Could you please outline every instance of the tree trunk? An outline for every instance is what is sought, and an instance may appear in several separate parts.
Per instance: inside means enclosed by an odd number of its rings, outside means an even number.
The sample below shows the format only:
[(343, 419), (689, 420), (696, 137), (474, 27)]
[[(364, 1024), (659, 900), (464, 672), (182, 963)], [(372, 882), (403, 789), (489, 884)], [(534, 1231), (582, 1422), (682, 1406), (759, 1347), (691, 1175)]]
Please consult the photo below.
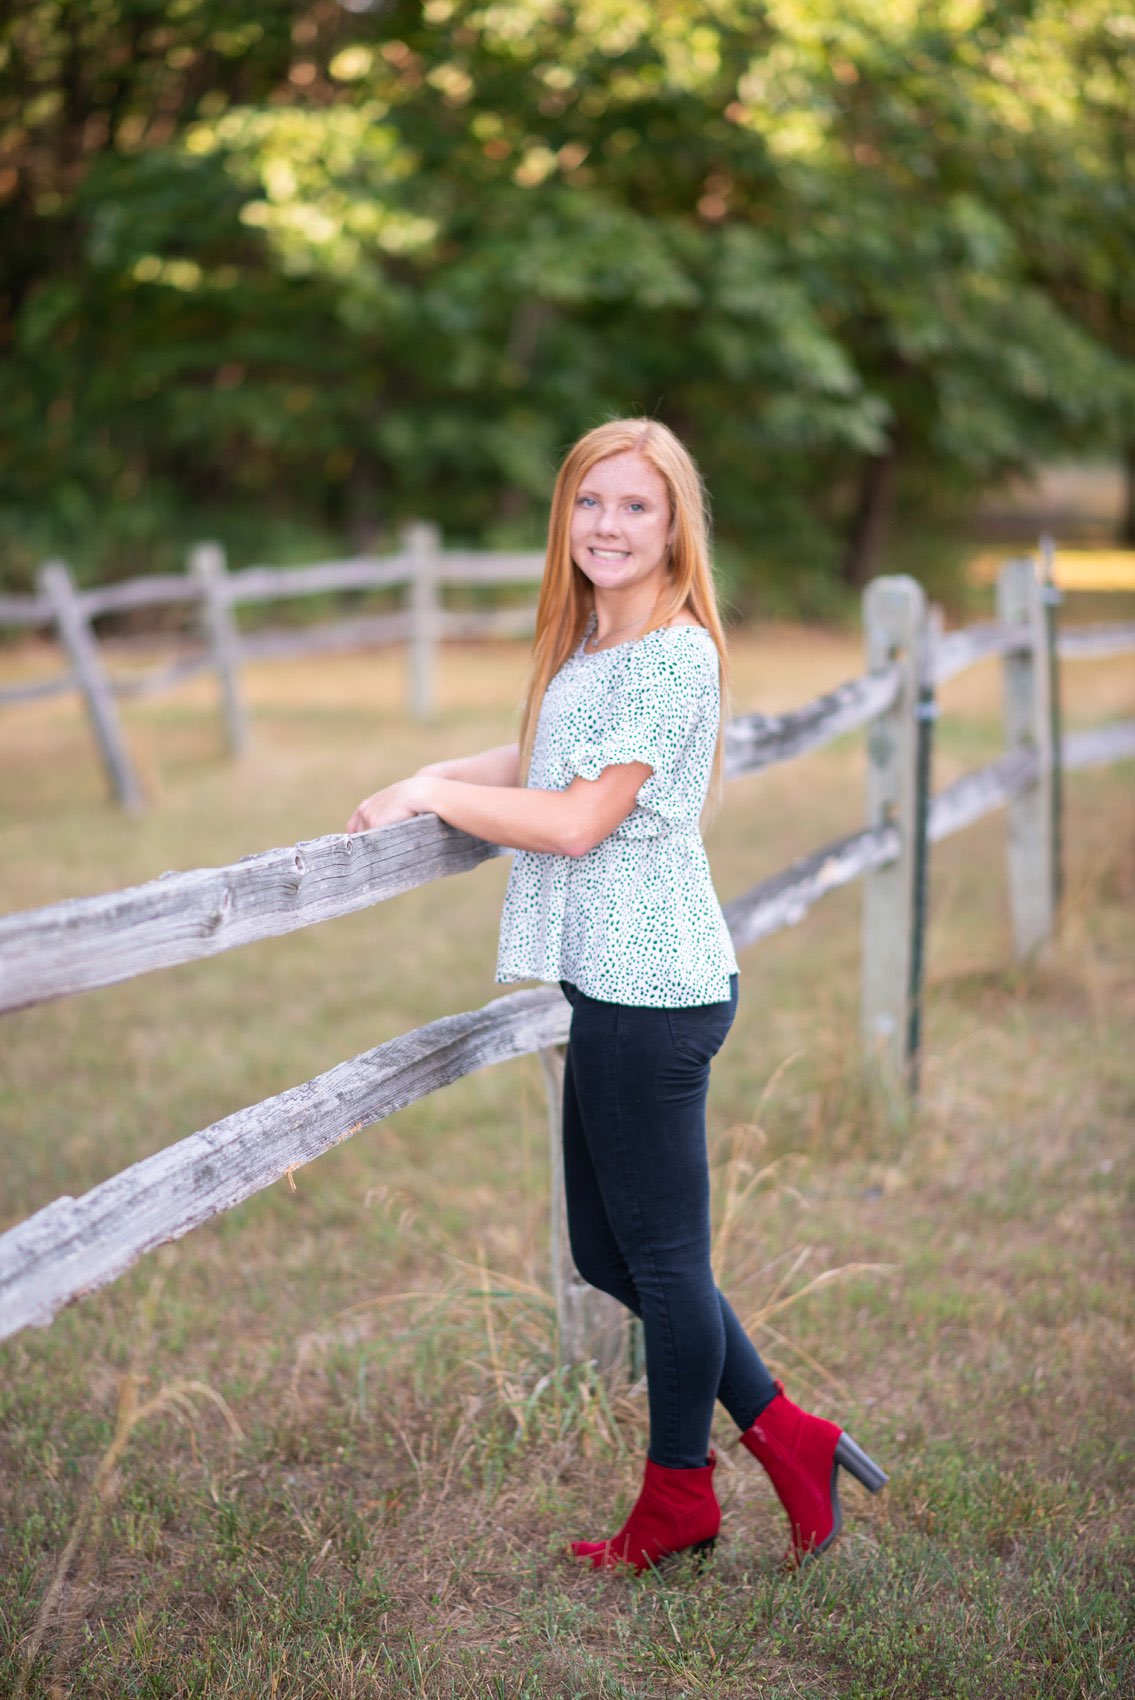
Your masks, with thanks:
[(380, 487), (376, 462), (368, 447), (359, 447), (347, 481), (346, 496), (346, 531), (352, 548), (357, 555), (367, 555), (375, 549), (380, 532)]
[(861, 589), (876, 572), (880, 552), (892, 512), (898, 456), (897, 444), (893, 439), (885, 451), (868, 459), (862, 470), (855, 514), (840, 570), (844, 582), (852, 588)]
[(1126, 484), (1125, 506), (1121, 532), (1121, 541), (1126, 544), (1135, 545), (1135, 442), (1128, 442), (1122, 452), (1122, 460), (1124, 468)]

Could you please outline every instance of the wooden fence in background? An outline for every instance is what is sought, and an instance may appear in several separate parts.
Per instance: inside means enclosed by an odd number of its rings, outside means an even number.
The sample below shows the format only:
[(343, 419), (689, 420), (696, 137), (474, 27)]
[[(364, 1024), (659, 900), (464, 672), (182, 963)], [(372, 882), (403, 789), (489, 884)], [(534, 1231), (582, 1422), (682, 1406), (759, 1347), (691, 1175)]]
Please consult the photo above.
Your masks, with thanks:
[[(727, 774), (732, 778), (800, 757), (857, 728), (867, 729), (867, 820), (864, 828), (804, 856), (724, 906), (737, 949), (799, 921), (824, 894), (863, 877), (862, 1026), (868, 1068), (895, 1105), (916, 1089), (929, 847), (1001, 806), (1009, 809), (1008, 857), (1016, 949), (1032, 954), (1052, 935), (1059, 894), (1059, 772), (1135, 756), (1135, 718), (1064, 736), (1060, 730), (1057, 657), (1086, 658), (1135, 649), (1135, 626), (1089, 627), (1056, 635), (1052, 586), (1033, 560), (1015, 560), (1001, 569), (998, 620), (943, 635), (916, 582), (900, 576), (874, 580), (864, 594), (868, 672), (786, 715), (742, 715), (726, 727)], [(595, 1361), (606, 1375), (618, 1373), (628, 1354), (627, 1315), (612, 1300), (585, 1286), (570, 1263), (560, 1182), (560, 1100), (569, 1008), (556, 986), (503, 995), (477, 1010), (442, 1017), (191, 1135), (76, 1198), (62, 1197), (0, 1236), (0, 1338), (49, 1322), (63, 1306), (115, 1279), (145, 1252), (187, 1232), (402, 1107), (490, 1063), (537, 1052), (547, 1081), (553, 1155), (552, 1274), (562, 1362)], [(0, 918), (0, 1012), (16, 1010), (213, 954), (367, 907), (503, 852), (429, 816), (351, 837), (335, 835), (253, 856), (227, 867), (171, 874), (139, 887)], [(937, 684), (994, 655), (1004, 668), (1006, 747), (1002, 757), (931, 795), (930, 754)]]
[[(64, 561), (49, 561), (39, 570), (37, 596), (0, 596), (0, 627), (53, 630), (68, 662), (68, 669), (49, 679), (0, 688), (0, 706), (81, 691), (113, 795), (129, 810), (144, 803), (114, 699), (160, 692), (207, 671), (217, 674), (227, 739), (235, 755), (246, 748), (248, 721), (239, 690), (242, 663), (390, 644), (407, 645), (407, 711), (421, 721), (434, 713), (437, 645), (445, 638), (527, 635), (534, 628), (535, 602), (523, 607), (455, 610), (442, 605), (447, 588), (538, 585), (543, 571), (544, 553), (443, 550), (437, 526), (418, 521), (405, 528), (398, 553), (290, 567), (254, 566), (230, 573), (220, 545), (202, 542), (191, 551), (186, 575), (152, 575), (82, 592)], [(93, 624), (99, 617), (184, 604), (196, 611), (197, 651), (137, 677), (116, 679), (108, 673)], [(399, 590), (404, 600), (401, 609), (286, 630), (240, 631), (234, 612), (239, 607), (310, 597)]]

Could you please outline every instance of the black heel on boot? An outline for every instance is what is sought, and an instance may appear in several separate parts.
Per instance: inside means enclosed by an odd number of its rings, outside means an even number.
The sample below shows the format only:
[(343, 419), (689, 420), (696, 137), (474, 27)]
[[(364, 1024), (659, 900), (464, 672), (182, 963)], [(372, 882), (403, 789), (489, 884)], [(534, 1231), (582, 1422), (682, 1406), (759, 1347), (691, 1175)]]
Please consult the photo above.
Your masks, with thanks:
[(888, 1476), (869, 1455), (865, 1453), (846, 1432), (842, 1432), (835, 1448), (834, 1461), (850, 1472), (869, 1492), (878, 1493), (888, 1481)]

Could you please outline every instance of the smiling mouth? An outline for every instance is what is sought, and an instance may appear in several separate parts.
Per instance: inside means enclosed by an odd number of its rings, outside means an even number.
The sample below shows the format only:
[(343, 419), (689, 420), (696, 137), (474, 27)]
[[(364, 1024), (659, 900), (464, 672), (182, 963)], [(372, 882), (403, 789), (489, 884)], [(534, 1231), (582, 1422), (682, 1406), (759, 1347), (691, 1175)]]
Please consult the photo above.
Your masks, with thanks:
[(592, 545), (589, 552), (598, 560), (615, 561), (629, 558), (629, 551), (606, 550)]

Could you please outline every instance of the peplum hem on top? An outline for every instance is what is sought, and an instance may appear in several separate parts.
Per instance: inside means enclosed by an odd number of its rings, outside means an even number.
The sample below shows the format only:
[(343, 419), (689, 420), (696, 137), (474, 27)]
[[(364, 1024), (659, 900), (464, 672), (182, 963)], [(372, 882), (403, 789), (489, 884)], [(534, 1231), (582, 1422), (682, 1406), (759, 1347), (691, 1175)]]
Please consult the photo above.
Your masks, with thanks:
[(608, 766), (640, 760), (654, 769), (638, 791), (633, 811), (605, 840), (580, 857), (518, 850), (505, 894), (496, 976), (498, 984), (527, 979), (570, 982), (597, 1000), (669, 1008), (727, 1001), (737, 963), (700, 835), (699, 819), (707, 791), (719, 721), (719, 665), (714, 641), (700, 625), (658, 629), (631, 643), (588, 655), (586, 637), (549, 684), (540, 713), (528, 783), (534, 789), (563, 790), (577, 775), (593, 781)]

